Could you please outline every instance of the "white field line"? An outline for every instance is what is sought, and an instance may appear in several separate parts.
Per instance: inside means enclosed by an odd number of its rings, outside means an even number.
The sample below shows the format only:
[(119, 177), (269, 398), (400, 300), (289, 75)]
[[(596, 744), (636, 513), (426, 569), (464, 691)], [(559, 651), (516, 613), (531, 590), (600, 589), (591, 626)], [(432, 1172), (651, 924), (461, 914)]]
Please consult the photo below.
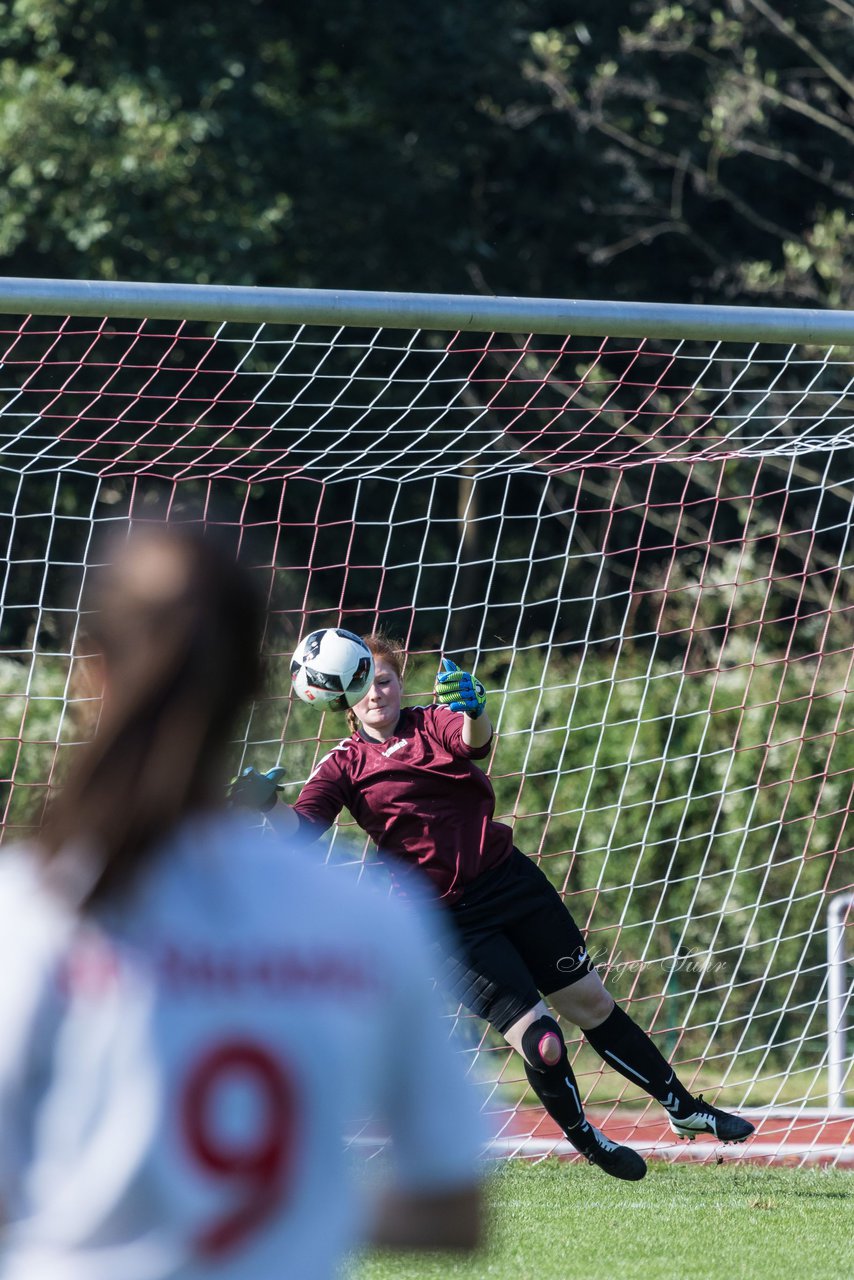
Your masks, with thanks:
[[(854, 1166), (854, 1146), (848, 1145), (754, 1140), (742, 1145), (727, 1144), (695, 1141), (677, 1146), (672, 1142), (650, 1143), (621, 1140), (621, 1144), (646, 1155), (662, 1154), (672, 1158), (701, 1159), (725, 1153), (727, 1160), (766, 1156), (782, 1158), (788, 1156), (802, 1156), (814, 1159), (833, 1159), (837, 1164)], [(576, 1149), (566, 1140), (519, 1137), (494, 1138), (487, 1149), (496, 1155), (516, 1154), (537, 1155), (578, 1155)]]

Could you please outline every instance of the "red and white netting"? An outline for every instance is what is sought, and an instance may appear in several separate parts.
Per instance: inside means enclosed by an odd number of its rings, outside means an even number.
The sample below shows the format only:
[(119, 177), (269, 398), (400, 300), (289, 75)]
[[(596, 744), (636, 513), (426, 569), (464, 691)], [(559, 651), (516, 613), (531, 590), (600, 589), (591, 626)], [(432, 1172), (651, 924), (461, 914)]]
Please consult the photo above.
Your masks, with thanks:
[[(14, 836), (31, 820), (81, 733), (78, 710), (86, 698), (71, 669), (82, 587), (105, 526), (164, 515), (215, 524), (264, 581), (270, 601), (271, 694), (250, 715), (234, 763), (285, 764), (293, 793), (317, 757), (345, 732), (341, 719), (289, 702), (287, 658), (305, 629), (336, 623), (365, 634), (380, 623), (407, 648), (407, 693), (428, 700), (441, 653), (478, 670), (498, 732), (490, 767), (501, 817), (566, 897), (608, 982), (696, 1090), (760, 1116), (759, 1134), (739, 1155), (851, 1162), (854, 1111), (845, 1105), (844, 1005), (852, 974), (844, 942), (852, 875), (854, 547), (854, 361), (850, 351), (725, 342), (435, 332), (286, 325), (8, 316), (0, 327), (0, 498), (7, 559), (2, 598), (2, 785), (7, 834)], [(529, 1154), (562, 1149), (558, 1134), (525, 1094), (520, 1069), (482, 1024), (460, 1012), (459, 1025), (502, 1129), (498, 1149)], [(601, 1065), (570, 1027), (571, 1052), (590, 1106), (611, 1136), (674, 1155), (657, 1109)], [(360, 863), (367, 854), (357, 829), (345, 820), (330, 843), (331, 860)], [(828, 966), (827, 915), (835, 901), (837, 943)], [(836, 996), (828, 1026), (828, 983)]]

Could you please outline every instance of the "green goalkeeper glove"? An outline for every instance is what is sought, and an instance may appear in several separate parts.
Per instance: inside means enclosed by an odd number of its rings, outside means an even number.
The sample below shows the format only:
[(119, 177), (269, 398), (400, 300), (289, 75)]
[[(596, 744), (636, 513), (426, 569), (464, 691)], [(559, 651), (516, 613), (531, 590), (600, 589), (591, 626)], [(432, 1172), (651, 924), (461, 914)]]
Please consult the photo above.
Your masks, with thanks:
[(483, 684), (470, 673), (462, 670), (450, 659), (442, 658), (443, 670), (438, 673), (434, 692), (439, 703), (447, 706), (456, 711), (464, 711), (471, 719), (476, 719), (485, 711), (486, 693)]
[(262, 812), (270, 812), (276, 803), (277, 793), (283, 789), (279, 782), (286, 774), (285, 768), (275, 767), (263, 774), (250, 765), (238, 776), (232, 779), (228, 789), (229, 804), (233, 807), (240, 807)]

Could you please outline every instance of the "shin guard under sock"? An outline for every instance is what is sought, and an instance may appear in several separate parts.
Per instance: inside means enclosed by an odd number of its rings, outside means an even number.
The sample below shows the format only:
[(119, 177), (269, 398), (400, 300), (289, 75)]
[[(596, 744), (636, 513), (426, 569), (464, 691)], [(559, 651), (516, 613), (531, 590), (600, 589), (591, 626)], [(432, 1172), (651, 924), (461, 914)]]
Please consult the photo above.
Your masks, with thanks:
[(557, 1023), (551, 1017), (541, 1017), (527, 1029), (522, 1040), (525, 1059), (525, 1072), (529, 1083), (548, 1113), (564, 1131), (586, 1124), (578, 1087), (570, 1065), (564, 1041)]

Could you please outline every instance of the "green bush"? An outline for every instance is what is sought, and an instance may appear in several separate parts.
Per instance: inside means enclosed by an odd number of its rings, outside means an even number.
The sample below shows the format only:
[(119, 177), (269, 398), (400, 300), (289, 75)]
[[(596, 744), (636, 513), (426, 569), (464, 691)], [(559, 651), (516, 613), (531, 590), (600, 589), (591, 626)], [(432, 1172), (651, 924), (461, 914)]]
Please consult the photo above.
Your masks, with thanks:
[[(814, 1020), (825, 974), (823, 926), (827, 888), (833, 885), (835, 851), (841, 843), (854, 767), (848, 661), (843, 653), (818, 661), (786, 661), (780, 654), (690, 674), (637, 648), (609, 651), (592, 645), (580, 656), (534, 647), (490, 655), (478, 669), (490, 692), (490, 710), (498, 731), (491, 767), (499, 818), (513, 825), (517, 844), (540, 863), (568, 902), (617, 998), (632, 999), (637, 1016), (683, 1059), (727, 1059), (737, 1053), (750, 1070), (816, 1064), (823, 1049), (823, 1029)], [(7, 828), (18, 831), (41, 803), (74, 744), (74, 727), (63, 700), (68, 678), (68, 660), (39, 652), (31, 671), (17, 661), (0, 662), (2, 777), (12, 788)], [(273, 672), (272, 689), (246, 722), (248, 746), (235, 749), (234, 765), (285, 763), (291, 799), (321, 754), (348, 732), (343, 715), (328, 715), (319, 723), (315, 709), (289, 702), (284, 668)], [(434, 672), (408, 672), (410, 688), (429, 690)]]
[(50, 785), (62, 768), (66, 741), (73, 740), (74, 732), (65, 698), (69, 669), (68, 659), (37, 651), (31, 665), (10, 659), (0, 659), (0, 779), (6, 836), (24, 834), (41, 811)]

